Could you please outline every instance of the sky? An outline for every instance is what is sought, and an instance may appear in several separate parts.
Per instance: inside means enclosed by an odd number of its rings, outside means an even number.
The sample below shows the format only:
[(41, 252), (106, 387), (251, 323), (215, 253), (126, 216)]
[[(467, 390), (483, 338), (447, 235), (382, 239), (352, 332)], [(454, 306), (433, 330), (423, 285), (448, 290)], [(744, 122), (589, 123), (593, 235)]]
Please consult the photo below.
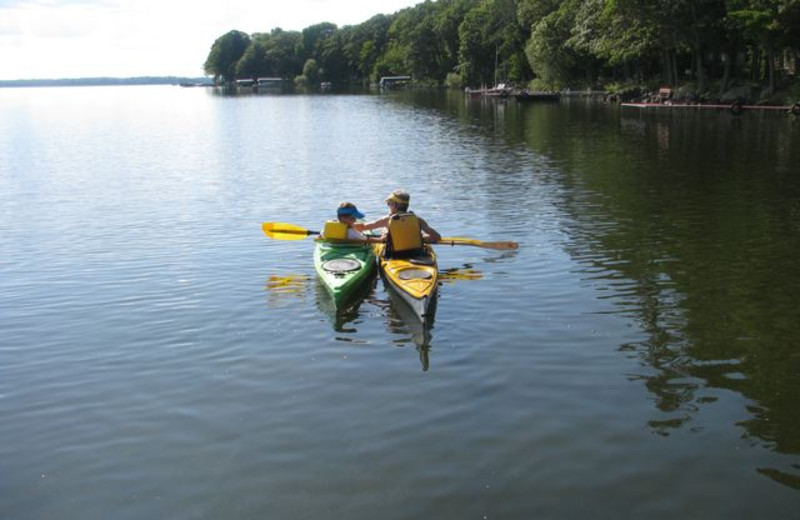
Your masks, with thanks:
[(246, 33), (267, 32), (277, 27), (287, 30), (300, 30), (320, 22), (331, 22), (339, 26), (360, 24), (378, 13), (390, 14), (424, 0), (226, 0), (218, 1), (180, 0), (0, 0), (0, 80), (23, 79), (49, 79), (93, 77), (178, 76), (194, 77), (203, 76), (202, 66), (214, 41), (228, 31), (236, 29)]

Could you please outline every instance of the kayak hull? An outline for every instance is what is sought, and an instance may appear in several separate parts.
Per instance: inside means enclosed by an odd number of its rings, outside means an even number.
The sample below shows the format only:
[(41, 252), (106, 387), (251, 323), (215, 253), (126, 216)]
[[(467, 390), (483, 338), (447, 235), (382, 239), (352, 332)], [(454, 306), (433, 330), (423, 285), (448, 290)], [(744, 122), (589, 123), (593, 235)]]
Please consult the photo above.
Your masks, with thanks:
[(376, 261), (372, 248), (363, 244), (351, 245), (332, 244), (324, 242), (317, 242), (314, 251), (314, 262), (315, 270), (323, 285), (331, 295), (337, 304), (343, 301), (357, 290), (370, 276), (375, 271)]
[(424, 324), (432, 321), (435, 308), (435, 300), (437, 296), (438, 278), (438, 271), (435, 253), (430, 245), (426, 245), (420, 254), (406, 258), (384, 258), (385, 247), (382, 243), (375, 247), (380, 272), (383, 278), (387, 283), (414, 312), (415, 316)]

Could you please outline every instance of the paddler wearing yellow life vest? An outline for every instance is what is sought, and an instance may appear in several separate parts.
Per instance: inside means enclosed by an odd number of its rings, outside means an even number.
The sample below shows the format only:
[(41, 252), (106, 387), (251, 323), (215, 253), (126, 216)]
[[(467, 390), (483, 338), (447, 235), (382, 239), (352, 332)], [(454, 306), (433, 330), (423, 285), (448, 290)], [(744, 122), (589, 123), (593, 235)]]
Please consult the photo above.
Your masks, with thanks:
[(332, 220), (326, 221), (321, 235), (323, 238), (337, 240), (357, 240), (372, 243), (376, 243), (382, 241), (378, 238), (365, 236), (355, 228), (358, 219), (362, 219), (366, 216), (359, 211), (355, 204), (348, 202), (342, 202), (337, 209), (337, 220)]
[(366, 223), (355, 223), (352, 227), (359, 231), (383, 228), (387, 228), (387, 248), (394, 254), (413, 254), (422, 249), (424, 243), (435, 243), (441, 239), (441, 235), (421, 218), (408, 210), (410, 196), (408, 192), (399, 189), (393, 191), (385, 200), (389, 208), (389, 215), (377, 220)]

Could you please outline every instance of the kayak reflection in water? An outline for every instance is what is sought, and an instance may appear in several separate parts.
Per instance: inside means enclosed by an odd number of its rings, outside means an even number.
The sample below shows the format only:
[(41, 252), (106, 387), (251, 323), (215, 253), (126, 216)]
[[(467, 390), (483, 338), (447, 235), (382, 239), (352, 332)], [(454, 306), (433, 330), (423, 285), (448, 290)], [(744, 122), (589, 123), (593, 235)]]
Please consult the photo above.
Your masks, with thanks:
[(397, 292), (391, 288), (387, 288), (386, 293), (389, 297), (389, 301), (384, 301), (388, 330), (395, 334), (411, 334), (410, 338), (399, 339), (392, 342), (398, 346), (404, 346), (410, 342), (414, 344), (419, 356), (423, 371), (428, 371), (430, 364), (430, 353), (433, 336), (432, 331), (434, 325), (436, 306), (436, 300), (434, 300), (428, 310), (428, 319), (423, 323)]
[[(329, 320), (336, 333), (357, 334), (358, 330), (354, 325), (361, 322), (368, 312), (361, 309), (363, 303), (372, 301), (373, 295), (376, 285), (376, 277), (372, 279), (357, 289), (343, 300), (337, 302), (321, 282), (317, 283), (316, 299), (317, 307)], [(358, 339), (337, 336), (336, 340), (360, 343)]]

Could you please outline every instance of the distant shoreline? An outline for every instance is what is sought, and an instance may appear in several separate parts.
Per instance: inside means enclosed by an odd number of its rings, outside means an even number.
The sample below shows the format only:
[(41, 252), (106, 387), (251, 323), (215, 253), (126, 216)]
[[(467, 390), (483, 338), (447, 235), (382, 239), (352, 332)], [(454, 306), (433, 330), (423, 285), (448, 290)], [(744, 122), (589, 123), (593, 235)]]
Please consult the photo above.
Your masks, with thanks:
[(118, 78), (108, 77), (78, 78), (0, 80), (0, 88), (48, 87), (79, 86), (106, 86), (129, 85), (173, 85), (188, 84), (199, 85), (212, 84), (211, 80), (205, 77), (150, 76), (140, 77)]

